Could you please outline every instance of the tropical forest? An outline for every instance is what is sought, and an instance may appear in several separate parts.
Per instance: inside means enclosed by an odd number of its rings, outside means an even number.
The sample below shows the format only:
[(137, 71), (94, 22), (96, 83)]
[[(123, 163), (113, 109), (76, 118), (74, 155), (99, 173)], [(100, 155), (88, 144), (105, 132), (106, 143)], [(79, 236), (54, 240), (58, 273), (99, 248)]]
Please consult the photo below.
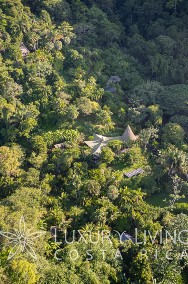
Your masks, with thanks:
[(0, 284), (188, 284), (188, 1), (184, 0), (0, 0)]

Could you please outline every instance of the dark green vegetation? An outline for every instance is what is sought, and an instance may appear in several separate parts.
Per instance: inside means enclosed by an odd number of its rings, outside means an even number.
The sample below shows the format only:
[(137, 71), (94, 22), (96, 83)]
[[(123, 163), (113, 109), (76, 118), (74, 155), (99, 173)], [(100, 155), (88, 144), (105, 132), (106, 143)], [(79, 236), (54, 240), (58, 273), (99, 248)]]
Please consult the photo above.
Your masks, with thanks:
[[(88, 0), (84, 1), (74, 0), (0, 0), (0, 197), (0, 230), (7, 231), (18, 228), (19, 218), (24, 215), (27, 227), (32, 231), (44, 230), (50, 232), (51, 226), (57, 226), (59, 239), (63, 239), (66, 228), (71, 236), (73, 230), (90, 231), (117, 230), (121, 232), (125, 231), (134, 236), (135, 226), (141, 232), (148, 229), (154, 237), (157, 230), (188, 230), (187, 204), (188, 186), (187, 134), (188, 130), (188, 2), (184, 0), (106, 0), (100, 1)], [(36, 243), (34, 248), (38, 258), (34, 260), (28, 253), (18, 253), (11, 260), (6, 261), (11, 248), (1, 241), (0, 265), (0, 283), (41, 284), (68, 284), (153, 283), (153, 278), (159, 283), (188, 284), (188, 256), (180, 257), (185, 246), (169, 242), (162, 246), (156, 241), (152, 246), (150, 241), (139, 246), (129, 242), (120, 245), (116, 234), (112, 238), (112, 243), (106, 240), (95, 245), (75, 242), (71, 245), (54, 243), (51, 234), (47, 233)], [(94, 132), (109, 136), (121, 135), (128, 124), (140, 138), (132, 145), (120, 145), (115, 143), (104, 149), (98, 161), (93, 160), (90, 149), (84, 144), (84, 139), (91, 139)], [(112, 93), (104, 91), (108, 78), (115, 75), (123, 79), (115, 86), (116, 92)], [(123, 173), (140, 167), (144, 168), (144, 174), (129, 179), (124, 177)], [(79, 258), (75, 261), (70, 259), (69, 252), (73, 249), (79, 250)], [(24, 58), (19, 47), (23, 42), (30, 52)], [(88, 262), (86, 250), (93, 250), (93, 260)], [(114, 257), (116, 249), (121, 247), (122, 259)], [(164, 254), (169, 250), (173, 250), (172, 259), (168, 260)], [(54, 255), (56, 249), (62, 260), (58, 262)], [(148, 257), (140, 252), (144, 247), (148, 252)], [(56, 143), (63, 143), (62, 148), (54, 148)], [(126, 146), (130, 146), (129, 150), (123, 153), (121, 149)], [(158, 260), (154, 259), (155, 249), (158, 249)], [(106, 249), (106, 256), (103, 260), (102, 249)]]

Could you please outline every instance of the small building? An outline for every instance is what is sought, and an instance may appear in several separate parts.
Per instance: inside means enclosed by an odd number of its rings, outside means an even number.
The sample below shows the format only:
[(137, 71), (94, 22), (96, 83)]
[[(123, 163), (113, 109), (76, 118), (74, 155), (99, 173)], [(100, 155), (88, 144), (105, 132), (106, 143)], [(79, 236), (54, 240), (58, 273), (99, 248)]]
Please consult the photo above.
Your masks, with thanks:
[(125, 232), (123, 232), (120, 237), (120, 241), (123, 242), (132, 240), (130, 241), (134, 242), (134, 238), (132, 236)]
[(107, 137), (102, 135), (96, 134), (93, 135), (94, 139), (91, 141), (84, 141), (92, 150), (92, 154), (97, 155), (101, 154), (102, 148), (107, 146), (109, 142), (116, 140), (117, 140), (121, 141), (125, 143), (126, 142), (133, 141), (137, 140), (138, 136), (134, 135), (133, 131), (132, 130), (129, 125), (128, 125), (124, 132), (122, 136), (112, 137)]
[(139, 137), (135, 135), (132, 130), (130, 126), (128, 125), (124, 132), (122, 136), (122, 141), (125, 142), (132, 141), (136, 141), (138, 138)]
[(121, 80), (121, 78), (117, 76), (111, 76), (108, 81), (107, 84), (108, 87), (109, 85), (119, 83)]
[(138, 168), (138, 169), (125, 173), (124, 175), (129, 178), (140, 174), (144, 173), (144, 170), (142, 168)]
[(29, 53), (29, 51), (26, 46), (22, 43), (20, 46), (21, 54), (22, 52), (22, 57), (26, 57)]
[(64, 143), (58, 143), (60, 144), (55, 144), (53, 148), (56, 149), (64, 149), (65, 147)]

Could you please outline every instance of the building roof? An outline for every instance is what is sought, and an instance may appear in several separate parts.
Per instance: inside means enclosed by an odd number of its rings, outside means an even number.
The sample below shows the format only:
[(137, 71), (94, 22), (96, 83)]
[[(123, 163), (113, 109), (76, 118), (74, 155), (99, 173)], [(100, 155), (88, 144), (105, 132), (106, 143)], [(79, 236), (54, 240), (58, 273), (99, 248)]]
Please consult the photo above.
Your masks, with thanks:
[(94, 136), (94, 139), (91, 141), (85, 141), (85, 142), (92, 150), (92, 154), (98, 155), (99, 154), (100, 154), (103, 147), (107, 146), (110, 141), (119, 140), (124, 142), (128, 142), (130, 140), (135, 141), (137, 138), (132, 131), (129, 125), (128, 125), (125, 131), (122, 136), (112, 137), (107, 137), (102, 135), (96, 134), (92, 135)]
[(96, 134), (94, 134), (94, 140), (90, 141), (85, 141), (86, 144), (91, 148), (92, 148), (92, 154), (93, 154), (97, 155), (101, 153), (103, 147), (107, 146), (110, 141), (116, 140), (120, 140), (120, 137), (108, 137)]
[(110, 84), (117, 83), (121, 81), (121, 78), (117, 76), (111, 76), (108, 81), (107, 84), (108, 87)]
[(120, 237), (120, 241), (122, 242), (129, 241), (130, 240), (134, 242), (134, 238), (132, 236), (125, 232), (123, 232)]
[(142, 168), (138, 168), (138, 169), (125, 173), (125, 176), (129, 178), (133, 176), (134, 176), (144, 173), (144, 170)]
[(127, 142), (130, 140), (133, 141), (137, 140), (138, 136), (135, 136), (135, 135), (132, 130), (130, 126), (128, 125), (125, 131), (122, 136), (122, 141)]
[(54, 148), (59, 149), (57, 148), (61, 149), (64, 148), (64, 143), (58, 143), (60, 144), (56, 144), (55, 143)]
[(20, 46), (20, 49), (22, 53), (22, 56), (26, 56), (29, 52), (29, 51), (26, 46), (22, 43)]

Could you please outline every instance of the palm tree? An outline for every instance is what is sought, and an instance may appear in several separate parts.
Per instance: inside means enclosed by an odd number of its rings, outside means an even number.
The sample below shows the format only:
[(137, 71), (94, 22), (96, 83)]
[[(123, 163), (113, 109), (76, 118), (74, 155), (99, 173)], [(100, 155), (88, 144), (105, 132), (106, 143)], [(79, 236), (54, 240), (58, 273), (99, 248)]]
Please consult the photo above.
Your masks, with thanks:
[(168, 169), (168, 173), (170, 176), (174, 174), (180, 172), (178, 173), (184, 174), (187, 172), (188, 166), (188, 155), (184, 152), (183, 151), (178, 149), (173, 146), (165, 150), (163, 150), (160, 154), (159, 162), (166, 168)]

